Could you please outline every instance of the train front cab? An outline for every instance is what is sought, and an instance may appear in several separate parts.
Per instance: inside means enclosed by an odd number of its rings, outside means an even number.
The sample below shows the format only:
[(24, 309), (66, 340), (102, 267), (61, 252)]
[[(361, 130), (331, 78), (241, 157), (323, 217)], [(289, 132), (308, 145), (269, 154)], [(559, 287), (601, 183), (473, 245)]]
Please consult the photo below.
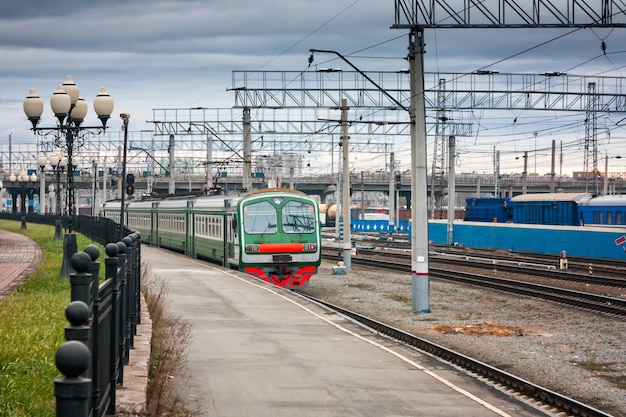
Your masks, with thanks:
[(238, 232), (240, 236), (240, 264), (243, 271), (275, 285), (288, 288), (305, 286), (310, 278), (317, 273), (317, 268), (321, 262), (321, 246), (319, 216), (317, 203), (302, 196), (267, 194), (244, 199), (239, 202), (238, 211)]

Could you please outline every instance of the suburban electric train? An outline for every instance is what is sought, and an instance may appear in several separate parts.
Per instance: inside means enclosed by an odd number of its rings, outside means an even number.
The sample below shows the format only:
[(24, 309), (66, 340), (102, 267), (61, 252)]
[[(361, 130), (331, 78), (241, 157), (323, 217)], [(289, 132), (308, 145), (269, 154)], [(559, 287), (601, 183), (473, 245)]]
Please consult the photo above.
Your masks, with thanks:
[[(317, 201), (295, 190), (273, 188), (250, 192), (241, 196), (229, 196), (225, 195), (154, 201), (132, 201), (125, 205), (125, 223), (129, 229), (140, 231), (142, 241), (152, 246), (165, 248), (179, 252), (191, 257), (208, 260), (224, 266), (240, 270), (277, 286), (292, 288), (305, 286), (310, 278), (316, 273), (321, 261), (320, 217)], [(111, 201), (103, 206), (104, 215), (119, 222), (121, 201)]]

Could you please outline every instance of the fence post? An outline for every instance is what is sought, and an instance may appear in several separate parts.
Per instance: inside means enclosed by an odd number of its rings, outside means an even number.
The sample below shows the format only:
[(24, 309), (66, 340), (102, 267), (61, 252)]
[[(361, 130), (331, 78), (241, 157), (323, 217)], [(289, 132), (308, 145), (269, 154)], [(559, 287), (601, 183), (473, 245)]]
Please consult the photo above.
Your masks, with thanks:
[(138, 253), (136, 238), (135, 234), (130, 234), (122, 239), (128, 249), (128, 255), (127, 259), (128, 269), (127, 279), (128, 307), (129, 318), (127, 331), (129, 344), (129, 348), (134, 348), (134, 336), (136, 336), (137, 319), (139, 314), (139, 307), (140, 303), (139, 298), (139, 279), (137, 273)]
[(118, 373), (121, 367), (119, 351), (119, 343), (120, 311), (119, 294), (120, 290), (119, 273), (119, 266), (120, 262), (118, 257), (119, 251), (118, 245), (114, 243), (110, 243), (105, 246), (105, 253), (109, 256), (105, 260), (105, 275), (107, 280), (110, 279), (112, 284), (111, 321), (111, 325), (109, 337), (109, 348), (111, 353), (111, 357), (109, 367), (109, 393), (110, 399), (106, 413), (109, 415), (115, 415), (116, 411), (116, 388), (118, 380)]
[(70, 325), (65, 327), (65, 337), (67, 341), (73, 340), (74, 341), (78, 341), (82, 343), (89, 349), (89, 334), (90, 330), (89, 323), (89, 307), (82, 301), (78, 300), (76, 301), (72, 301), (66, 308), (65, 312), (66, 318), (70, 323)]
[(137, 320), (136, 323), (137, 325), (141, 324), (141, 258), (141, 236), (140, 232), (136, 231), (133, 235), (135, 236), (136, 248), (136, 264), (134, 270), (136, 275), (137, 291), (137, 309), (136, 316)]
[[(124, 242), (120, 241), (117, 244), (119, 251), (118, 255), (119, 267), (120, 290), (119, 294), (120, 312), (118, 331), (119, 353), (121, 360), (120, 365), (127, 365), (129, 362), (128, 339), (128, 334), (126, 330), (127, 324), (129, 322), (128, 301), (128, 281), (127, 277), (128, 271), (127, 252), (127, 248)], [(123, 385), (123, 377), (124, 371), (123, 366), (119, 366), (118, 375), (118, 383)]]
[(71, 286), (71, 300), (74, 301), (80, 300), (89, 306), (91, 303), (91, 298), (90, 289), (92, 281), (92, 275), (87, 272), (91, 263), (91, 257), (87, 253), (80, 251), (82, 252), (77, 252), (71, 256), (70, 263), (74, 271), (77, 271), (69, 274)]
[(99, 399), (100, 397), (101, 383), (99, 372), (99, 363), (105, 358), (100, 358), (99, 350), (100, 314), (100, 296), (99, 281), (100, 263), (96, 262), (100, 255), (100, 249), (95, 245), (87, 245), (83, 251), (89, 255), (91, 260), (88, 270), (91, 276), (91, 298), (92, 302), (91, 309), (91, 330), (89, 339), (90, 343), (89, 347), (92, 355), (91, 366), (92, 392), (91, 405), (92, 413), (95, 417), (100, 415)]
[(88, 417), (89, 413), (90, 379), (81, 376), (88, 369), (90, 360), (90, 354), (88, 348), (82, 343), (75, 340), (71, 340), (66, 342), (59, 347), (55, 356), (55, 364), (64, 377), (55, 379), (56, 417)]

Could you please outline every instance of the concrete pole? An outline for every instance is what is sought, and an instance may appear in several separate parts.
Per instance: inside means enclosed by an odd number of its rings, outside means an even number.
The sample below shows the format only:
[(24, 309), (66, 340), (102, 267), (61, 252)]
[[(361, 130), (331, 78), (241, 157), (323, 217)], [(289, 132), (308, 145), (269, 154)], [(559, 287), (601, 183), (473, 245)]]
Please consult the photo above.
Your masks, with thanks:
[(243, 161), (242, 184), (243, 191), (247, 192), (251, 190), (251, 129), (250, 108), (244, 108), (243, 113)]
[(365, 219), (364, 213), (365, 207), (365, 203), (364, 184), (364, 173), (365, 172), (361, 171), (361, 197), (361, 219)]
[(390, 152), (389, 173), (389, 220), (388, 224), (389, 234), (393, 234), (395, 231), (395, 207), (396, 203), (395, 182), (395, 167), (394, 152)]
[(122, 150), (120, 146), (118, 149), (118, 170), (117, 175), (119, 179), (118, 178), (117, 187), (117, 194), (115, 198), (120, 199), (122, 194), (124, 190), (122, 189), (123, 183), (125, 179), (121, 178), (122, 166), (122, 154), (121, 156)]
[(40, 210), (40, 214), (46, 214), (46, 203), (45, 192), (46, 188), (45, 183), (45, 172), (43, 168), (43, 166), (41, 170), (40, 182), (39, 189), (40, 187), (39, 194)]
[(603, 191), (603, 195), (608, 195), (608, 153), (605, 152), (605, 169), (604, 174)]
[(424, 49), (424, 33), (423, 28), (412, 28), (409, 40), (409, 47), (411, 104), (410, 108), (411, 158), (411, 214), (412, 224), (411, 228), (412, 256), (412, 307), (415, 312), (430, 313), (429, 300), (428, 221), (427, 192), (427, 144), (425, 114), (424, 75), (423, 59)]
[(556, 145), (555, 140), (552, 140), (552, 149), (551, 162), (550, 183), (550, 193), (554, 193), (555, 191), (555, 174), (556, 152)]
[[(342, 201), (342, 196), (343, 182), (341, 173), (342, 171), (342, 161), (338, 155), (337, 185), (337, 189), (335, 193), (335, 201), (336, 211), (335, 218), (336, 216), (335, 224), (336, 234), (339, 239), (340, 235), (343, 240), (343, 236), (340, 232), (340, 220), (343, 221), (342, 209), (343, 205), (341, 199)], [(340, 137), (340, 144), (342, 140)]]
[(494, 192), (495, 197), (497, 198), (500, 196), (499, 189), (499, 179), (500, 157), (500, 151), (496, 151), (494, 146), (494, 168), (495, 173)]
[(107, 190), (107, 183), (108, 181), (107, 176), (108, 172), (106, 164), (106, 162), (103, 166), (103, 176), (102, 183), (103, 181), (102, 188), (102, 199), (100, 199), (104, 202), (108, 201)]
[(206, 167), (207, 171), (207, 176), (206, 181), (207, 191), (209, 191), (213, 185), (212, 174), (212, 155), (213, 143), (213, 139), (212, 135), (208, 135), (207, 138), (207, 163)]
[(93, 175), (92, 192), (92, 208), (91, 212), (92, 216), (96, 216), (98, 215), (98, 211), (97, 186), (98, 170), (97, 161), (93, 159), (92, 164)]
[(455, 210), (456, 202), (455, 193), (456, 195), (455, 186), (455, 137), (450, 135), (448, 142), (449, 150), (448, 154), (449, 160), (449, 165), (448, 170), (449, 174), (448, 181), (448, 211), (447, 234), (447, 245), (454, 245), (454, 238), (453, 223), (455, 219)]
[(352, 250), (350, 225), (351, 219), (350, 189), (349, 166), (349, 147), (348, 124), (348, 112), (347, 99), (342, 98), (342, 112), (341, 116), (342, 126), (343, 175), (342, 203), (343, 221), (343, 255), (344, 265), (347, 271), (351, 271), (351, 248)]
[(175, 139), (174, 135), (169, 135), (169, 144), (168, 148), (169, 158), (169, 171), (170, 177), (169, 175), (168, 193), (171, 195), (175, 194), (176, 185), (175, 182), (175, 171), (174, 167), (175, 155)]
[(524, 166), (522, 174), (522, 194), (527, 194), (527, 173), (528, 175), (527, 169), (528, 157), (528, 153), (526, 150), (523, 157), (524, 161)]

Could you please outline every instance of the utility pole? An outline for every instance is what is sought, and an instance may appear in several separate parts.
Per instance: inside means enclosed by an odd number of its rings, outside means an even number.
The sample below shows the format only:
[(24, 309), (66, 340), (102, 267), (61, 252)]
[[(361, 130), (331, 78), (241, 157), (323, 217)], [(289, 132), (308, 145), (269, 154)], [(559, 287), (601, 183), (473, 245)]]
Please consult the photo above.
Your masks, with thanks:
[(522, 194), (527, 194), (527, 178), (528, 174), (527, 169), (528, 153), (526, 150), (523, 157), (524, 161), (524, 166), (522, 174)]
[(168, 193), (171, 195), (175, 194), (176, 185), (175, 184), (175, 171), (174, 167), (175, 155), (175, 139), (174, 135), (170, 135), (169, 138), (168, 152), (169, 154), (169, 182)]
[(351, 219), (350, 189), (349, 166), (349, 147), (348, 124), (348, 112), (347, 99), (343, 98), (341, 110), (342, 111), (341, 118), (342, 131), (343, 171), (342, 207), (343, 215), (343, 255), (344, 265), (347, 271), (351, 271), (351, 250), (352, 250), (350, 225)]
[(411, 247), (412, 295), (412, 307), (415, 312), (429, 313), (429, 265), (427, 188), (427, 146), (424, 91), (424, 68), (423, 64), (424, 48), (424, 31), (422, 27), (411, 27), (411, 32), (409, 36), (409, 50), (411, 103), (410, 110), (411, 154), (411, 212), (412, 224), (411, 231), (412, 243)]
[(213, 139), (213, 135), (207, 135), (207, 152), (206, 175), (206, 182), (207, 192), (211, 192), (210, 191), (213, 185), (212, 174), (212, 157)]
[(125, 228), (125, 223), (124, 219), (125, 215), (125, 205), (126, 183), (125, 185), (126, 177), (126, 166), (127, 150), (128, 128), (130, 114), (126, 113), (122, 113), (120, 116), (123, 122), (124, 136), (123, 147), (122, 170), (122, 174), (119, 182), (123, 184), (121, 196), (120, 215), (120, 227), (119, 236), (120, 242), (125, 236), (124, 230)]
[(556, 151), (556, 145), (555, 140), (552, 140), (552, 147), (551, 162), (550, 183), (550, 193), (554, 193), (555, 191), (555, 173)]
[(453, 245), (454, 241), (454, 236), (453, 223), (455, 219), (456, 208), (455, 210), (456, 203), (455, 192), (455, 136), (450, 136), (448, 140), (449, 152), (448, 150), (449, 163), (449, 167), (448, 171), (449, 175), (448, 182), (448, 206), (447, 239), (448, 245)]
[(395, 207), (396, 203), (395, 180), (395, 167), (394, 152), (390, 152), (389, 173), (389, 202), (388, 206), (389, 212), (389, 221), (388, 226), (390, 236), (395, 232)]
[(242, 187), (244, 192), (250, 191), (251, 187), (251, 129), (250, 108), (247, 107), (243, 109), (243, 160), (242, 183)]

